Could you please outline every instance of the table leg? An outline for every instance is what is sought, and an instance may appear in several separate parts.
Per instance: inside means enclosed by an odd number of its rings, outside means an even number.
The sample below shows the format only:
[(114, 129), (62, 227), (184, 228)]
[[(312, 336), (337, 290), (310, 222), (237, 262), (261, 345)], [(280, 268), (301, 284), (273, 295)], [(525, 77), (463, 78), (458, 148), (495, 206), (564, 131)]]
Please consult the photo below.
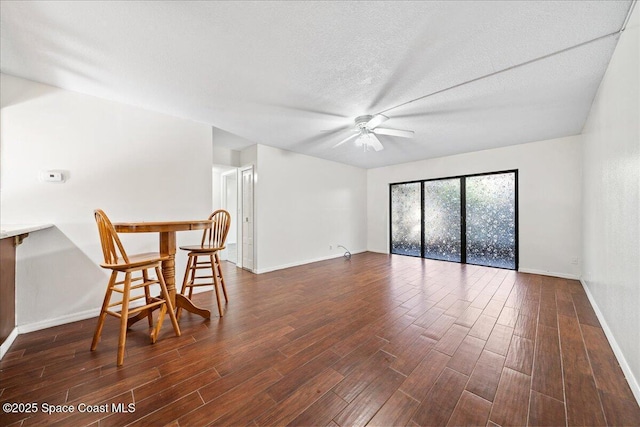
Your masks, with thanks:
[[(160, 232), (160, 240), (159, 244), (160, 254), (163, 256), (168, 256), (169, 258), (162, 262), (162, 271), (169, 296), (175, 309), (176, 305), (175, 270), (176, 236), (176, 232)], [(148, 316), (148, 310), (143, 310), (136, 315), (128, 319), (127, 327), (131, 327), (132, 325)], [(160, 307), (158, 306), (151, 309), (152, 311)]]
[[(171, 231), (167, 232), (160, 232), (160, 254), (169, 258), (162, 262), (162, 271), (170, 298), (171, 298), (174, 309), (180, 308), (199, 315), (205, 318), (210, 318), (210, 310), (203, 309), (196, 306), (186, 297), (176, 292), (175, 269), (176, 239), (176, 231)], [(129, 327), (139, 321), (147, 317), (149, 311), (143, 310), (135, 316), (128, 319), (127, 326)]]
[(169, 254), (169, 258), (162, 262), (162, 271), (165, 281), (168, 292), (173, 304), (175, 309), (176, 292), (175, 273), (175, 253)]
[(163, 232), (160, 236), (160, 248), (161, 254), (170, 256), (168, 260), (163, 261), (162, 266), (163, 273), (169, 294), (175, 309), (180, 308), (206, 318), (210, 318), (210, 311), (195, 306), (189, 298), (176, 292), (175, 268), (176, 236), (175, 232)]
[(176, 307), (181, 308), (187, 311), (191, 312), (200, 316), (207, 319), (211, 317), (211, 313), (210, 310), (200, 308), (194, 305), (190, 299), (185, 296), (181, 294), (176, 294)]

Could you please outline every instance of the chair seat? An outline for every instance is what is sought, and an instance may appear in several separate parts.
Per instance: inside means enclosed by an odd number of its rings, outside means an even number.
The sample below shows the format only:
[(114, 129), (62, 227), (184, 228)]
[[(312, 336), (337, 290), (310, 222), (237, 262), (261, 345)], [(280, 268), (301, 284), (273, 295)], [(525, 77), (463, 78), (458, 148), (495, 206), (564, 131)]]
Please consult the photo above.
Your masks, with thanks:
[(203, 253), (210, 253), (220, 251), (225, 249), (225, 246), (219, 247), (203, 245), (193, 245), (191, 246), (181, 246), (180, 249), (192, 252)]
[(147, 265), (152, 265), (163, 261), (168, 259), (168, 256), (164, 256), (157, 252), (147, 252), (149, 253), (144, 253), (132, 255), (128, 256), (130, 262), (126, 263), (122, 258), (119, 258), (116, 264), (110, 264), (102, 263), (101, 266), (108, 269), (121, 270), (141, 267)]

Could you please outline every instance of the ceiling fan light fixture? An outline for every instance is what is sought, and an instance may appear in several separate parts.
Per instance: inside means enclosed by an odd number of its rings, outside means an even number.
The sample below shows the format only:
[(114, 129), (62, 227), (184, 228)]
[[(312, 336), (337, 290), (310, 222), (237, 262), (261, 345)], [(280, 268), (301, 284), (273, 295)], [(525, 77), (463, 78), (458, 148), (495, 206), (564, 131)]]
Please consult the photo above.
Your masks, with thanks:
[(364, 128), (360, 130), (360, 135), (356, 138), (355, 142), (357, 146), (367, 145), (367, 144), (371, 142), (371, 136), (370, 132), (365, 129), (367, 128)]
[(360, 136), (357, 138), (355, 142), (358, 147), (363, 146), (365, 151), (372, 149), (376, 151), (379, 151), (383, 149), (383, 147), (378, 138), (371, 132), (366, 129), (362, 129)]
[(355, 145), (358, 147), (363, 147), (365, 151), (372, 149), (376, 151), (380, 151), (384, 148), (380, 140), (375, 134), (382, 134), (407, 138), (411, 138), (415, 135), (413, 131), (380, 128), (376, 127), (390, 118), (379, 113), (375, 115), (366, 115), (355, 117), (355, 126), (353, 130), (355, 134), (350, 136), (336, 144), (334, 148), (339, 146), (354, 138)]

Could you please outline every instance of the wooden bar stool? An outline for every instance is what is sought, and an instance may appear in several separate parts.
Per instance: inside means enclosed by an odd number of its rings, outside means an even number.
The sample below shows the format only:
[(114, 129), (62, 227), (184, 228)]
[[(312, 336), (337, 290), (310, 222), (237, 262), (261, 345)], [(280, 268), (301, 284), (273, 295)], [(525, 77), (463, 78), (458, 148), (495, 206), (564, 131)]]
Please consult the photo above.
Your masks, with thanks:
[[(162, 325), (165, 314), (168, 311), (176, 336), (180, 336), (180, 331), (174, 311), (172, 302), (169, 296), (161, 269), (161, 262), (167, 257), (163, 257), (158, 253), (147, 253), (129, 256), (127, 255), (115, 230), (109, 219), (101, 209), (94, 212), (104, 256), (104, 262), (101, 267), (112, 270), (91, 347), (92, 351), (96, 349), (99, 341), (107, 314), (111, 315), (120, 319), (120, 329), (118, 345), (117, 366), (123, 365), (128, 316), (146, 310), (149, 324), (153, 329), (150, 334), (151, 342), (155, 343)], [(156, 328), (153, 327), (152, 307), (161, 306), (157, 321)], [(161, 291), (160, 297), (151, 297), (150, 286), (159, 284)], [(122, 299), (111, 304), (111, 299), (113, 292), (122, 294)], [(145, 305), (130, 307), (131, 302), (145, 298)], [(144, 288), (144, 295), (131, 296), (131, 290)], [(157, 279), (150, 279), (148, 269), (154, 269)], [(118, 273), (124, 273), (124, 280), (118, 281)], [(140, 277), (132, 277), (135, 272), (141, 272)], [(120, 306), (119, 312), (111, 308)]]
[[(191, 299), (194, 287), (203, 286), (213, 286), (215, 291), (220, 318), (223, 314), (218, 287), (219, 284), (222, 289), (226, 302), (228, 302), (227, 294), (219, 257), (219, 252), (225, 249), (225, 242), (230, 226), (230, 214), (225, 210), (217, 210), (208, 217), (213, 223), (211, 228), (204, 231), (200, 245), (186, 246), (181, 246), (180, 249), (188, 251), (188, 261), (182, 285), (181, 294), (185, 296), (188, 288), (188, 298)], [(197, 276), (198, 270), (210, 270), (212, 275)], [(180, 318), (181, 310), (179, 307), (177, 317)], [(196, 282), (203, 279), (207, 281), (198, 283)]]

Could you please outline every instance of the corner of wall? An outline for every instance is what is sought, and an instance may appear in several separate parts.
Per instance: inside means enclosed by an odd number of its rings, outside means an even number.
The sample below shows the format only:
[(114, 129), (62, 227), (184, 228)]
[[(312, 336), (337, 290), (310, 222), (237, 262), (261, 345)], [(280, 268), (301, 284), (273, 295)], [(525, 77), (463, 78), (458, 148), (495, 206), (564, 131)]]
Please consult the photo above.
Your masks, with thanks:
[(580, 278), (580, 282), (592, 306), (615, 355), (629, 385), (633, 394), (640, 406), (640, 384), (629, 364), (623, 352), (605, 318), (596, 301), (584, 280)]

